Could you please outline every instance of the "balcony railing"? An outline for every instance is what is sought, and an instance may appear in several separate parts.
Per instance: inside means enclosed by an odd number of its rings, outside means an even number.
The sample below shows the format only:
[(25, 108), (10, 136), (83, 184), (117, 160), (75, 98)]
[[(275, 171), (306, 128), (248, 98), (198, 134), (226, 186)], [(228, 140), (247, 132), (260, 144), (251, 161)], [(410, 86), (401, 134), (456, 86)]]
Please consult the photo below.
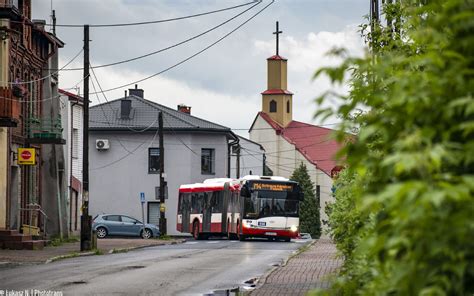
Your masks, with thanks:
[(16, 127), (20, 119), (21, 109), (21, 104), (18, 98), (14, 94), (11, 88), (0, 87), (0, 127)]
[(27, 124), (27, 128), (28, 142), (34, 144), (65, 144), (65, 141), (62, 137), (62, 132), (63, 130), (60, 117), (56, 118), (32, 118), (28, 119)]

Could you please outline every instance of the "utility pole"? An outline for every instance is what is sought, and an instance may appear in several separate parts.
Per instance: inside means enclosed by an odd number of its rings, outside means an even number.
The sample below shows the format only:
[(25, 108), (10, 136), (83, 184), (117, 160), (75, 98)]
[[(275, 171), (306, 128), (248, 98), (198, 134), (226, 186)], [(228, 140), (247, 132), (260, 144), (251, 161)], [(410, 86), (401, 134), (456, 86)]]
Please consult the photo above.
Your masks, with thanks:
[(83, 77), (84, 101), (83, 106), (84, 110), (83, 123), (83, 184), (83, 198), (81, 222), (81, 240), (80, 247), (81, 251), (92, 250), (92, 219), (89, 213), (89, 144), (88, 140), (89, 134), (89, 25), (84, 25), (84, 62)]
[(166, 209), (165, 204), (165, 190), (164, 165), (165, 153), (164, 149), (163, 130), (163, 114), (160, 110), (159, 115), (159, 139), (160, 159), (159, 157), (160, 163), (160, 185), (159, 189), (160, 205), (160, 215), (159, 226), (161, 235), (167, 235), (166, 222), (165, 213)]
[(241, 145), (237, 144), (236, 155), (236, 178), (239, 179), (240, 177), (240, 146)]

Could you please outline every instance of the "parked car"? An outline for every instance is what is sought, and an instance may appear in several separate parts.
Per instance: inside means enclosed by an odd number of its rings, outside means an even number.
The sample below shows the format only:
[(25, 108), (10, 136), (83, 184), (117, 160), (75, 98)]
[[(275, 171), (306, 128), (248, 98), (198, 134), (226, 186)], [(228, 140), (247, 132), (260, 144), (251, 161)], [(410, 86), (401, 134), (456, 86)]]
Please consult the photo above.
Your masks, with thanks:
[(94, 219), (92, 227), (95, 231), (98, 238), (103, 238), (107, 236), (111, 236), (115, 235), (120, 236), (140, 236), (145, 239), (153, 237), (158, 237), (160, 234), (158, 226), (151, 224), (145, 224), (144, 228), (142, 222), (134, 218), (127, 216), (123, 215), (105, 214), (101, 214)]

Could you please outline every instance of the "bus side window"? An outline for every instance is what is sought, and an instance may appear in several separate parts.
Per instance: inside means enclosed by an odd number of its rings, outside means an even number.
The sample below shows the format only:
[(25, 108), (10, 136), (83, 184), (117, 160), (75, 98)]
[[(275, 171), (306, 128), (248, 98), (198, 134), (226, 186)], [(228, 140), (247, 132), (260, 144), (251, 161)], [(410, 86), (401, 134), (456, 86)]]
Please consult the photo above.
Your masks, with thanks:
[(183, 195), (185, 194), (181, 193), (179, 194), (178, 203), (178, 214), (182, 214), (183, 202)]
[(223, 192), (221, 191), (216, 191), (212, 193), (211, 204), (213, 214), (214, 213), (220, 213), (222, 210)]
[(200, 213), (200, 206), (199, 201), (198, 194), (193, 194), (191, 198), (191, 202), (192, 208), (191, 212), (192, 214), (196, 214)]

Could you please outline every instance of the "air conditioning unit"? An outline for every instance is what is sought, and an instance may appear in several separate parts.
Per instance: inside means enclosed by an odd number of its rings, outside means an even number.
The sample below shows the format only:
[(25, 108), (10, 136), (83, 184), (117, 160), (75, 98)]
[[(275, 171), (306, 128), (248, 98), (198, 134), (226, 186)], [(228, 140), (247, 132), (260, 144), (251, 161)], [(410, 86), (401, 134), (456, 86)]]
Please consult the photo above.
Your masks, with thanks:
[(96, 149), (99, 150), (108, 150), (110, 147), (109, 140), (105, 139), (97, 139), (96, 142)]

